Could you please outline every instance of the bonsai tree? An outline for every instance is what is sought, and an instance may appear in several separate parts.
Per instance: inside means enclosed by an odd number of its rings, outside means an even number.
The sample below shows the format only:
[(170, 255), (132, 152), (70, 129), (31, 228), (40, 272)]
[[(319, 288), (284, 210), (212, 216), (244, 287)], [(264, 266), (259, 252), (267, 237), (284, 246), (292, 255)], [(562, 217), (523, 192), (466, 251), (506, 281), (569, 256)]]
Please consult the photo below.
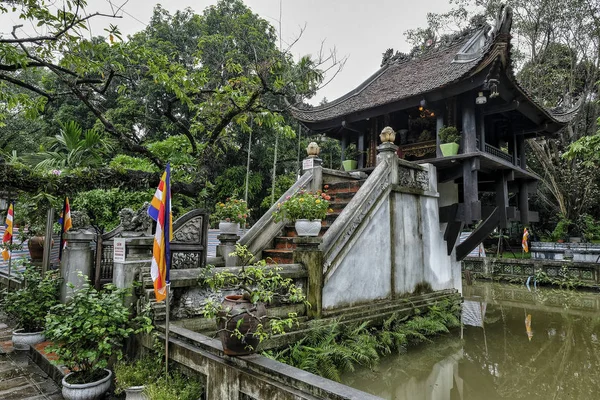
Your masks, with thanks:
[(80, 275), (85, 281), (81, 288), (74, 291), (71, 298), (64, 304), (59, 304), (52, 307), (46, 318), (46, 337), (55, 343), (48, 349), (58, 355), (58, 361), (64, 365), (71, 371), (76, 371), (67, 375), (64, 380), (70, 384), (90, 383), (105, 377), (109, 359), (113, 357), (120, 361), (122, 357), (122, 349), (123, 341), (135, 333), (152, 331), (151, 319), (144, 315), (133, 318), (129, 310), (124, 304), (124, 297), (129, 294), (129, 290), (117, 288), (111, 284), (105, 286), (104, 290), (98, 292), (90, 283), (86, 276)]
[(206, 303), (204, 310), (204, 316), (208, 318), (216, 317), (219, 337), (223, 343), (226, 354), (233, 355), (247, 354), (256, 350), (257, 345), (274, 334), (282, 334), (297, 322), (297, 313), (288, 313), (286, 318), (267, 317), (265, 308), (265, 304), (277, 303), (307, 303), (306, 298), (301, 288), (295, 285), (292, 279), (282, 277), (279, 273), (281, 267), (267, 265), (265, 260), (256, 260), (253, 254), (244, 246), (236, 244), (236, 251), (229, 255), (237, 257), (243, 266), (235, 273), (229, 271), (215, 272), (211, 265), (205, 268), (200, 277), (200, 282), (207, 284), (214, 290), (226, 289), (238, 291), (238, 295), (225, 296), (223, 303), (218, 304), (210, 300)]
[(439, 131), (440, 142), (443, 144), (454, 143), (459, 144), (461, 136), (456, 127), (452, 126), (443, 126)]
[(19, 328), (22, 328), (24, 332), (39, 332), (44, 330), (46, 316), (52, 307), (58, 304), (59, 286), (58, 271), (49, 271), (43, 274), (35, 267), (26, 262), (25, 269), (21, 274), (23, 284), (22, 288), (14, 292), (9, 292), (4, 299), (4, 309), (17, 323)]

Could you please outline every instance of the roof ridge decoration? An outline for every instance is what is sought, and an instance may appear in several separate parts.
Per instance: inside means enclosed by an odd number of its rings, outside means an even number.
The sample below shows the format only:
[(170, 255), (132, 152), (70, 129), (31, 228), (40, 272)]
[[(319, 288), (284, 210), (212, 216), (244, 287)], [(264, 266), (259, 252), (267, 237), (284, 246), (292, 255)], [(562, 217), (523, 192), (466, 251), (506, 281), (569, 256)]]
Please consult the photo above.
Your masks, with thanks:
[(459, 44), (462, 44), (471, 40), (479, 33), (485, 33), (490, 31), (491, 27), (485, 20), (484, 15), (476, 15), (471, 21), (470, 25), (458, 32), (444, 35), (437, 42), (434, 37), (427, 40), (420, 46), (416, 46), (408, 53), (398, 51), (394, 52), (393, 48), (389, 48), (383, 53), (382, 58), (381, 67), (388, 65), (397, 64), (434, 55), (438, 52), (447, 50)]

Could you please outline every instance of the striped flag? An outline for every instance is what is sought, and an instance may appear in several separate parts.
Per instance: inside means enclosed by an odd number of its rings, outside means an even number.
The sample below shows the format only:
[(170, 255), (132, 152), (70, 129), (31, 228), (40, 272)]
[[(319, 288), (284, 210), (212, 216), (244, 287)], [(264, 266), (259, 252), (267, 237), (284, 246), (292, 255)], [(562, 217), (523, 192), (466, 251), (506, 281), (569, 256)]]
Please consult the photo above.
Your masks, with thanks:
[(148, 215), (157, 222), (153, 248), (153, 255), (151, 267), (151, 276), (153, 281), (156, 300), (158, 302), (164, 301), (167, 294), (167, 284), (169, 283), (170, 243), (172, 239), (172, 222), (171, 203), (170, 180), (170, 164), (167, 163), (166, 171), (163, 174), (158, 187), (148, 209)]
[(524, 252), (529, 252), (528, 243), (529, 233), (526, 227), (524, 230), (522, 240), (522, 247)]
[(64, 248), (65, 249), (67, 245), (67, 241), (63, 238), (65, 233), (72, 228), (72, 222), (68, 197), (66, 197), (64, 203), (62, 212), (59, 221), (61, 228), (60, 242), (61, 244), (59, 250), (59, 258), (58, 256), (59, 262), (62, 258), (62, 254)]
[(14, 207), (12, 203), (11, 203), (8, 210), (6, 218), (5, 226), (5, 230), (2, 241), (3, 245), (2, 256), (5, 262), (10, 259), (11, 253), (10, 248), (9, 250), (8, 245), (12, 244), (13, 238), (13, 229), (14, 211)]

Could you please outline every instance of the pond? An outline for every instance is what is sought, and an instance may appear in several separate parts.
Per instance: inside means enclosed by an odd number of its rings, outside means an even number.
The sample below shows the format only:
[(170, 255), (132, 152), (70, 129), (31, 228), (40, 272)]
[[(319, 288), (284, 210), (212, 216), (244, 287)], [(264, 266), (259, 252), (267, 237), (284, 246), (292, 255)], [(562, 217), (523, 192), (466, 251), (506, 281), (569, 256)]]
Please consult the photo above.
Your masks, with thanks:
[(361, 369), (342, 377), (342, 383), (387, 399), (440, 400), (550, 399), (589, 399), (600, 398), (600, 294), (593, 293), (477, 282), (474, 286), (464, 286), (463, 328), (427, 343), (409, 349), (407, 353), (382, 359), (376, 370)]

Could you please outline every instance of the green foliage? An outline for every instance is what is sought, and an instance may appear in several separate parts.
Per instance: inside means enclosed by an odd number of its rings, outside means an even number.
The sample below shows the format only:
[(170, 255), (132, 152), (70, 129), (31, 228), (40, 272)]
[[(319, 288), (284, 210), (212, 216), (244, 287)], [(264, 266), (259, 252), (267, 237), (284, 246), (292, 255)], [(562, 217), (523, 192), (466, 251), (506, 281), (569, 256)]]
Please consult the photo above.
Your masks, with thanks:
[(151, 201), (154, 190), (150, 189), (143, 191), (130, 191), (115, 189), (96, 189), (94, 190), (78, 193), (72, 200), (71, 205), (72, 209), (80, 211), (85, 211), (90, 217), (92, 224), (108, 231), (116, 227), (120, 222), (118, 215), (119, 211), (125, 208), (130, 208), (134, 210), (141, 208), (144, 203)]
[[(296, 179), (296, 174), (292, 173), (278, 176), (275, 183), (274, 198), (278, 199), (295, 183)], [(261, 203), (261, 207), (263, 210), (267, 210), (272, 206), (271, 198), (271, 194), (270, 196), (265, 197)], [(268, 192), (271, 193), (271, 188), (269, 188)]]
[[(244, 266), (235, 274), (227, 271), (223, 272), (216, 272), (212, 266), (208, 265), (202, 272), (199, 278), (200, 284), (206, 284), (216, 291), (226, 288), (243, 292), (243, 298), (254, 304), (259, 302), (264, 303), (280, 302), (285, 303), (304, 303), (309, 306), (302, 288), (297, 286), (292, 279), (280, 276), (281, 267), (267, 265), (265, 260), (257, 260), (245, 245), (236, 244), (236, 251), (229, 255), (239, 258), (239, 263)], [(275, 334), (281, 334), (298, 322), (296, 313), (288, 313), (287, 318), (275, 318), (271, 316), (268, 320), (269, 324), (268, 328), (261, 323), (253, 334), (261, 342)], [(204, 316), (208, 318), (216, 316), (222, 309), (221, 305), (209, 300), (204, 307)], [(231, 334), (241, 338), (245, 335), (236, 328)], [(233, 317), (228, 309), (225, 319)], [(252, 318), (263, 319), (248, 311)]]
[(359, 153), (357, 147), (355, 143), (351, 143), (345, 148), (344, 153), (344, 159), (347, 160), (355, 160), (355, 162), (358, 158)]
[(559, 221), (551, 235), (551, 240), (556, 241), (561, 239), (565, 239), (568, 237), (569, 229), (572, 224), (572, 221), (561, 215)]
[(80, 274), (80, 279), (84, 280), (83, 285), (74, 291), (71, 298), (64, 304), (54, 305), (46, 317), (46, 338), (54, 343), (49, 350), (55, 352), (58, 356), (58, 361), (72, 371), (77, 371), (74, 375), (74, 381), (69, 383), (87, 383), (97, 372), (108, 365), (109, 358), (113, 357), (117, 360), (122, 359), (122, 347), (124, 340), (135, 333), (144, 332), (150, 332), (152, 328), (151, 321), (147, 316), (142, 315), (132, 318), (129, 309), (124, 304), (124, 299), (130, 291), (123, 289), (118, 289), (113, 284), (105, 285), (105, 289), (101, 291), (96, 290), (86, 277)]
[(568, 266), (562, 266), (558, 273), (558, 275), (554, 276), (550, 276), (545, 272), (541, 270), (537, 270), (535, 274), (535, 278), (538, 283), (543, 284), (548, 284), (561, 287), (560, 288), (572, 290), (578, 287), (584, 287), (587, 285), (580, 280), (576, 272), (570, 274)]
[(314, 322), (312, 328), (305, 338), (286, 348), (277, 352), (270, 351), (263, 354), (269, 357), (307, 371), (339, 382), (343, 373), (349, 371), (353, 371), (357, 365), (369, 367), (373, 367), (378, 363), (381, 356), (397, 352), (405, 352), (408, 345), (427, 340), (432, 336), (446, 333), (450, 329), (460, 326), (460, 305), (454, 302), (444, 301), (430, 306), (428, 312), (424, 315), (418, 315), (411, 319), (394, 314), (384, 321), (380, 327), (375, 327), (369, 322), (351, 325), (344, 325), (337, 321), (327, 325), (321, 325), (318, 321)]
[[(246, 172), (246, 166), (235, 166), (226, 169), (215, 178), (215, 198), (225, 198), (232, 194), (233, 194), (237, 197), (243, 196), (245, 192)], [(248, 194), (248, 201), (251, 202), (254, 197), (259, 193), (262, 188), (263, 182), (263, 177), (258, 173), (252, 171), (249, 175)]]
[(196, 400), (202, 397), (203, 389), (203, 383), (196, 377), (186, 376), (179, 372), (172, 372), (168, 378), (162, 376), (154, 380), (144, 388), (144, 393), (148, 398), (150, 400)]
[(140, 386), (148, 384), (148, 382), (153, 382), (162, 374), (162, 364), (154, 357), (147, 356), (131, 362), (127, 362), (123, 360), (116, 363), (113, 368), (115, 376), (115, 394), (121, 393), (124, 389), (135, 386)]
[(12, 292), (8, 292), (3, 302), (4, 310), (13, 318), (18, 322), (19, 327), (24, 329), (25, 332), (41, 332), (44, 328), (46, 315), (51, 308), (59, 302), (58, 298), (60, 281), (58, 277), (58, 271), (48, 271), (43, 275), (39, 272), (38, 268), (27, 263), (26, 262), (25, 269), (21, 274), (21, 278), (24, 286), (19, 290)]
[(290, 196), (282, 203), (277, 203), (277, 209), (273, 214), (273, 218), (275, 222), (286, 220), (293, 222), (299, 219), (318, 220), (322, 220), (326, 218), (327, 213), (332, 211), (329, 208), (331, 197), (324, 192), (318, 191), (315, 193), (302, 190)]
[(244, 225), (250, 211), (247, 206), (247, 203), (243, 200), (238, 199), (234, 197), (229, 197), (231, 198), (227, 198), (225, 203), (221, 202), (215, 205), (215, 211), (212, 216), (216, 219), (220, 221), (232, 222), (236, 222)]
[(444, 126), (439, 130), (438, 134), (440, 138), (440, 142), (443, 144), (448, 143), (459, 143), (460, 141), (461, 136), (456, 127), (452, 126)]
[(141, 158), (137, 157), (133, 157), (125, 154), (119, 154), (110, 161), (109, 166), (110, 168), (121, 171), (132, 170), (142, 171), (147, 172), (160, 172), (156, 166), (146, 159)]

